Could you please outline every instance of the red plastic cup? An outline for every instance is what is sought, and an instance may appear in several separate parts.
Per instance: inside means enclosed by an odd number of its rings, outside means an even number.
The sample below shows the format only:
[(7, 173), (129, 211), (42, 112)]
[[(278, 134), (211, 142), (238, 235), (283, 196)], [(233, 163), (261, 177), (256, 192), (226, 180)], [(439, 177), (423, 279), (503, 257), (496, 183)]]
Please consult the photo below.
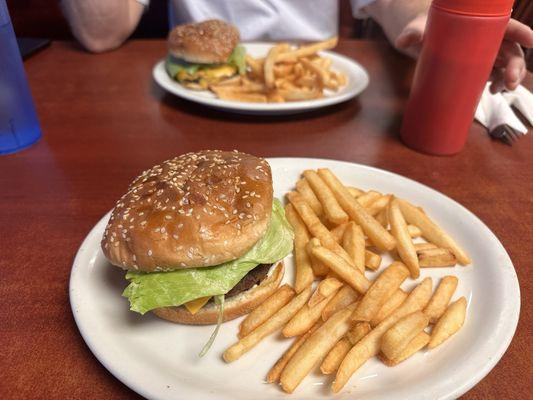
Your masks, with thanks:
[(408, 146), (421, 152), (438, 155), (450, 155), (459, 152), (465, 144), (469, 128), (473, 120), (476, 107), (490, 73), (502, 41), (510, 16), (513, 0), (434, 0), (430, 8), (421, 53), (417, 65), (409, 99), (405, 110), (401, 132), (401, 138)]

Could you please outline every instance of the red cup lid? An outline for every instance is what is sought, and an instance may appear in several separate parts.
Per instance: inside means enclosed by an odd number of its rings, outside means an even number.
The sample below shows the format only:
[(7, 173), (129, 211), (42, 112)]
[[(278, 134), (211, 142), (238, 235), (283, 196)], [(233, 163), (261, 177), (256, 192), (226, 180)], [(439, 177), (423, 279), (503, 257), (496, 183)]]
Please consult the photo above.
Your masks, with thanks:
[(432, 5), (440, 9), (454, 13), (476, 16), (502, 16), (510, 14), (514, 1), (515, 0), (433, 0)]

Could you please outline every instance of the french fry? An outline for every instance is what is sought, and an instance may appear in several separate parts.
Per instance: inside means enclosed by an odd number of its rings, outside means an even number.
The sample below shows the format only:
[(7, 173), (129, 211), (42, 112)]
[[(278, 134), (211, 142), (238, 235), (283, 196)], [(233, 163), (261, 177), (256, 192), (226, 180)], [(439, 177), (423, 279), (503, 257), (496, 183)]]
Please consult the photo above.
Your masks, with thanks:
[(342, 238), (343, 240), (344, 233), (349, 224), (348, 221), (347, 223), (341, 224), (332, 229), (330, 232), (334, 238), (337, 243), (342, 243)]
[(346, 334), (330, 351), (324, 359), (320, 367), (322, 373), (329, 374), (336, 372), (340, 364), (350, 349), (354, 345), (366, 335), (371, 329), (370, 325), (364, 321), (356, 324)]
[(311, 329), (301, 336), (295, 339), (293, 343), (276, 363), (270, 370), (267, 375), (266, 381), (270, 383), (274, 383), (278, 381), (282, 371), (288, 362), (291, 358), (307, 339), (322, 323), (321, 320), (314, 325)]
[(411, 224), (408, 224), (407, 227), (409, 233), (411, 237), (412, 238), (416, 238), (422, 236), (422, 232), (419, 227), (416, 226)]
[(423, 331), (421, 331), (400, 353), (400, 354), (393, 359), (388, 358), (382, 354), (378, 354), (380, 359), (386, 366), (392, 367), (400, 363), (409, 358), (427, 345), (430, 339), (430, 335)]
[(363, 192), (360, 196), (356, 196), (358, 202), (362, 207), (366, 208), (370, 206), (371, 204), (382, 196), (382, 194), (374, 190), (369, 190), (367, 193)]
[(346, 337), (350, 341), (352, 345), (354, 345), (362, 339), (366, 334), (370, 332), (372, 328), (371, 327), (367, 322), (358, 322), (346, 333)]
[(209, 89), (216, 93), (220, 92), (239, 93), (249, 93), (262, 94), (264, 93), (259, 93), (265, 90), (264, 84), (260, 83), (251, 81), (245, 78), (241, 78), (240, 81), (233, 81), (233, 78), (223, 81), (215, 85), (209, 85)]
[(430, 340), (428, 344), (428, 349), (432, 349), (440, 345), (459, 330), (463, 326), (466, 314), (467, 302), (464, 296), (450, 304), (433, 328)]
[(232, 90), (228, 88), (226, 91), (221, 88), (212, 88), (215, 94), (221, 99), (227, 100), (249, 102), (262, 103), (266, 103), (267, 99), (266, 95), (259, 93), (248, 93), (238, 90)]
[(344, 186), (332, 172), (328, 169), (319, 169), (318, 174), (326, 183), (334, 194), (341, 206), (356, 223), (361, 226), (365, 233), (380, 250), (391, 250), (396, 246), (396, 241), (382, 225), (381, 225), (370, 215), (366, 211), (357, 200), (352, 197)]
[(294, 239), (294, 252), (296, 271), (295, 283), (294, 287), (297, 293), (299, 293), (307, 287), (311, 285), (314, 280), (314, 276), (309, 255), (308, 254), (306, 248), (307, 243), (310, 239), (307, 229), (292, 205), (288, 204), (285, 208), (285, 211), (287, 219), (294, 229), (295, 234)]
[(313, 238), (307, 243), (306, 248), (307, 252), (311, 260), (311, 266), (313, 270), (315, 277), (320, 277), (325, 276), (329, 273), (329, 268), (327, 267), (315, 257), (312, 253), (312, 248), (321, 246), (319, 239)]
[(320, 369), (323, 374), (330, 374), (335, 373), (342, 361), (353, 345), (348, 338), (344, 337), (339, 340), (328, 353), (320, 365)]
[(424, 312), (429, 318), (431, 323), (436, 323), (445, 311), (447, 306), (457, 287), (458, 281), (457, 277), (453, 276), (444, 276), (441, 280), (438, 286), (428, 304), (424, 310)]
[(341, 338), (346, 334), (351, 327), (349, 319), (351, 313), (352, 313), (355, 306), (351, 305), (346, 308), (337, 312), (326, 321), (314, 332), (296, 352), (283, 370), (280, 379), (280, 385), (285, 392), (292, 393), (302, 380), (311, 370), (330, 350), (337, 342)]
[(360, 271), (364, 274), (365, 268), (365, 240), (363, 232), (360, 226), (356, 225), (354, 222), (350, 222), (344, 232), (342, 245), (346, 252), (351, 256), (355, 266)]
[(355, 187), (348, 186), (347, 189), (352, 196), (354, 197), (358, 197), (364, 194), (365, 192), (360, 189), (359, 189)]
[(327, 50), (332, 48), (336, 46), (338, 41), (338, 37), (333, 37), (333, 38), (305, 46), (301, 46), (300, 48), (291, 50), (281, 54), (277, 55), (276, 62), (280, 62), (293, 60), (304, 57), (312, 55), (320, 51)]
[(295, 192), (289, 192), (287, 197), (296, 210), (307, 227), (311, 235), (319, 239), (322, 245), (342, 258), (350, 265), (353, 265), (350, 257), (343, 248), (339, 245), (331, 234), (329, 230), (325, 227), (307, 204), (301, 195)]
[(321, 88), (328, 86), (329, 80), (329, 74), (325, 68), (304, 58), (300, 59), (300, 61), (303, 65), (305, 67), (314, 73), (316, 77), (318, 84)]
[(243, 79), (241, 75), (237, 75), (232, 77), (221, 81), (216, 84), (218, 85), (210, 85), (213, 86), (221, 86), (219, 87), (226, 86), (232, 86), (236, 85), (238, 86), (242, 83)]
[(297, 192), (301, 194), (304, 199), (309, 205), (313, 210), (318, 217), (322, 216), (324, 212), (322, 205), (311, 188), (309, 184), (305, 178), (299, 180), (296, 184), (296, 188)]
[(364, 337), (351, 349), (343, 360), (337, 371), (335, 379), (332, 385), (332, 389), (335, 393), (339, 392), (356, 370), (370, 358), (378, 354), (380, 347), (380, 341), (383, 334), (400, 319), (405, 316), (414, 312), (422, 310), (425, 307), (431, 296), (432, 285), (431, 278), (426, 278), (416, 287), (410, 292), (403, 304)]
[(396, 238), (396, 249), (401, 259), (410, 271), (411, 278), (416, 279), (420, 276), (420, 271), (419, 262), (416, 251), (411, 238), (407, 230), (407, 225), (399, 207), (397, 199), (394, 198), (389, 204), (388, 209), (388, 219), (390, 223), (392, 235)]
[(450, 249), (461, 265), (466, 265), (471, 263), (471, 259), (467, 254), (456, 242), (452, 237), (448, 235), (445, 231), (429, 218), (426, 214), (416, 207), (404, 200), (398, 199), (399, 206), (405, 219), (410, 223), (415, 225), (420, 228), (423, 237), (428, 241), (440, 247)]
[(365, 267), (366, 267), (372, 270), (376, 270), (380, 268), (382, 258), (381, 256), (369, 250), (365, 250)]
[(342, 74), (343, 73), (338, 73), (332, 72), (333, 75), (334, 73), (337, 79), (339, 87), (340, 86), (345, 86), (347, 82), (347, 78), (346, 75)]
[(381, 352), (389, 359), (393, 360), (400, 356), (402, 352), (412, 340), (428, 326), (429, 320), (428, 316), (421, 311), (417, 311), (404, 317), (399, 320), (385, 332), (381, 340)]
[(275, 90), (270, 90), (272, 91), (267, 92), (267, 98), (269, 102), (280, 103), (281, 103), (285, 102), (284, 98)]
[[(421, 236), (421, 232), (419, 228), (413, 225), (407, 225), (407, 230), (411, 238), (416, 238)], [(365, 246), (368, 247), (373, 247), (374, 245), (369, 238), (365, 238)], [(386, 209), (382, 211), (387, 211)]]
[(275, 313), (284, 306), (295, 296), (295, 292), (289, 285), (285, 284), (277, 289), (277, 291), (247, 315), (245, 319), (240, 323), (238, 337), (243, 338), (263, 323)]
[(389, 267), (384, 270), (372, 284), (359, 302), (352, 316), (352, 320), (357, 321), (370, 321), (374, 318), (385, 303), (399, 288), (402, 283), (408, 276), (409, 272), (405, 265), (399, 262), (393, 262)]
[(336, 293), (340, 288), (343, 284), (337, 278), (329, 277), (319, 282), (315, 291), (311, 297), (308, 303), (309, 307), (313, 307), (320, 302), (331, 295)]
[(354, 303), (359, 297), (358, 293), (349, 286), (345, 284), (335, 295), (328, 303), (322, 311), (321, 316), (323, 321), (325, 321), (332, 315), (338, 311), (345, 308), (350, 304)]
[(418, 251), (418, 258), (420, 267), (426, 268), (431, 267), (443, 267), (456, 266), (457, 260), (453, 253), (450, 250), (442, 248), (437, 248), (435, 249), (430, 249)]
[(348, 216), (344, 210), (340, 206), (332, 192), (315, 171), (311, 170), (306, 170), (303, 174), (319, 200), (323, 207), (326, 218), (331, 222), (335, 224), (341, 224), (348, 221)]
[(246, 63), (250, 68), (251, 71), (254, 76), (260, 77), (264, 76), (263, 66), (264, 62), (264, 60), (256, 59), (247, 54), (245, 60), (246, 58)]
[(307, 302), (311, 295), (311, 287), (308, 287), (299, 294), (262, 324), (229, 348), (223, 353), (223, 357), (226, 362), (233, 362), (258, 344), (262, 339), (278, 330), (288, 322)]
[(292, 63), (279, 63), (281, 64), (274, 65), (274, 74), (276, 78), (281, 77), (283, 77), (292, 73), (294, 68), (294, 64)]
[(268, 89), (272, 89), (276, 86), (274, 84), (275, 80), (274, 67), (277, 57), (281, 54), (289, 49), (289, 45), (285, 43), (281, 43), (276, 45), (270, 49), (268, 53), (263, 66), (264, 74), (264, 80), (265, 84)]
[(375, 216), (376, 220), (385, 228), (387, 228), (389, 224), (387, 209), (385, 208), (384, 208)]
[(365, 293), (370, 286), (370, 283), (366, 277), (358, 270), (350, 265), (342, 258), (330, 250), (324, 247), (317, 247), (312, 250), (313, 255), (316, 257), (334, 272), (343, 280), (353, 288), (360, 293)]
[(290, 319), (282, 331), (283, 336), (288, 337), (298, 336), (303, 334), (311, 328), (316, 322), (320, 320), (322, 311), (330, 300), (332, 299), (338, 289), (338, 288), (328, 296), (313, 306), (312, 307), (306, 304)]
[(313, 89), (305, 88), (299, 88), (294, 86), (289, 88), (283, 87), (278, 89), (279, 95), (283, 97), (284, 100), (289, 101), (299, 101), (310, 100), (319, 98), (323, 96), (322, 91), (318, 88), (311, 88)]
[(417, 253), (421, 251), (432, 249), (436, 249), (439, 248), (435, 245), (431, 243), (416, 243), (415, 242), (414, 247)]
[(404, 290), (399, 289), (392, 294), (387, 300), (370, 322), (370, 326), (374, 327), (376, 326), (387, 317), (396, 309), (402, 304), (407, 297), (408, 294)]
[(379, 198), (371, 203), (367, 208), (366, 206), (366, 211), (372, 216), (376, 217), (379, 213), (387, 207), (391, 198), (391, 195), (384, 195)]

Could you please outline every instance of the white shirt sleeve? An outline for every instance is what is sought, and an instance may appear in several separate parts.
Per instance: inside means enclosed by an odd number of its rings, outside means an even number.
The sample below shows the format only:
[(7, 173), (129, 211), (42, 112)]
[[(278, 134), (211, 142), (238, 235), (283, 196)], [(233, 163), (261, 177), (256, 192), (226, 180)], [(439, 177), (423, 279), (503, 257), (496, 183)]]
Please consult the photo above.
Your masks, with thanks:
[(376, 0), (350, 0), (352, 8), (352, 13), (355, 18), (364, 19), (364, 18), (368, 18), (370, 16), (362, 9), (365, 7), (374, 2)]
[(135, 0), (139, 3), (145, 6), (145, 7), (149, 6), (150, 0)]

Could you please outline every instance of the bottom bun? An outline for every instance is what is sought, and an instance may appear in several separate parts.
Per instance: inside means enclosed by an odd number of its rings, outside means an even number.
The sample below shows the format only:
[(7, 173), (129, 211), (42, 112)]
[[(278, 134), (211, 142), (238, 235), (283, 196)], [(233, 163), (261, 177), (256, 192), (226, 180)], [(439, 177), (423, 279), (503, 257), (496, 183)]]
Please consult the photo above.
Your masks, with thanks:
[[(276, 291), (280, 284), (284, 274), (284, 269), (283, 262), (279, 262), (269, 276), (257, 286), (230, 298), (225, 301), (224, 306), (223, 321), (225, 322), (249, 313), (268, 298)], [(197, 325), (201, 325), (216, 324), (218, 317), (218, 307), (213, 303), (209, 303), (193, 315), (184, 306), (174, 307), (165, 307), (152, 310), (154, 314), (163, 319), (177, 323)]]

